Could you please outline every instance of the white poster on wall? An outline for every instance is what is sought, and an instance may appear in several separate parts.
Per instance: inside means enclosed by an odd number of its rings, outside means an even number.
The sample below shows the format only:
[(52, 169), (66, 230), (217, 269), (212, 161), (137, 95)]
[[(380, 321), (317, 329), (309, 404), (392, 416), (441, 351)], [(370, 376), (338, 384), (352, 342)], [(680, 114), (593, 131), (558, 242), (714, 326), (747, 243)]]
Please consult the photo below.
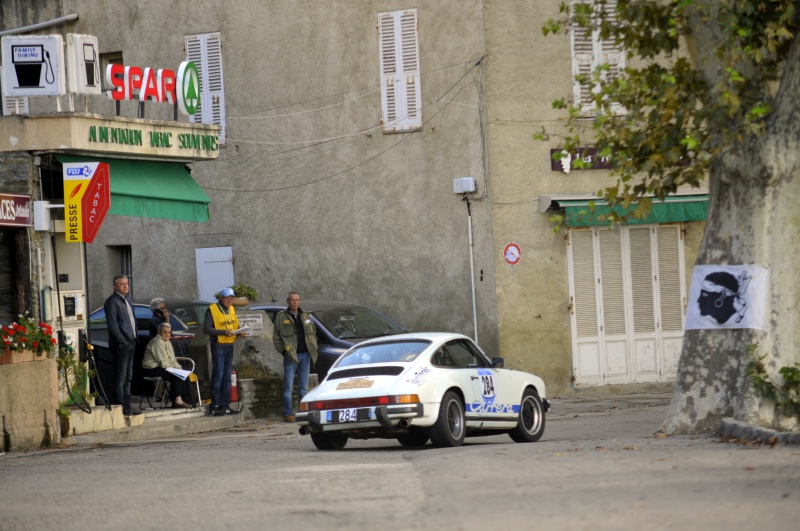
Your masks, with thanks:
[(711, 265), (696, 265), (694, 269), (685, 322), (685, 329), (753, 329), (764, 330), (766, 323), (766, 304), (769, 285), (769, 269), (759, 265), (739, 265), (733, 266)]

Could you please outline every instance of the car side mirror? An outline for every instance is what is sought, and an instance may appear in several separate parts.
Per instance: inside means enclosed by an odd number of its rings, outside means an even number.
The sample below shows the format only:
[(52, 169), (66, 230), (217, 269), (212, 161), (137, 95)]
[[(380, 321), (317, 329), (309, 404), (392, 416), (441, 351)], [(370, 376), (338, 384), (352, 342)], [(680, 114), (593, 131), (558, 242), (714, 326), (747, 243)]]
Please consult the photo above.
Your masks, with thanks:
[(504, 366), (504, 358), (500, 357), (494, 357), (496, 358), (492, 358), (492, 367), (495, 368), (503, 368)]

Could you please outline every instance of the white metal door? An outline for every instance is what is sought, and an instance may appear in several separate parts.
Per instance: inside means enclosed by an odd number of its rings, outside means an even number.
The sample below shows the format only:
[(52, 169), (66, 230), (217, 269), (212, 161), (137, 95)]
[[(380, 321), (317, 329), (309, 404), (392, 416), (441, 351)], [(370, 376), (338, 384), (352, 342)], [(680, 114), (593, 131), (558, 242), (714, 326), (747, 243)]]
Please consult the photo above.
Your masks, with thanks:
[(217, 247), (213, 248), (199, 248), (195, 249), (198, 286), (198, 295), (200, 299), (213, 301), (216, 293), (220, 290), (234, 284), (233, 262), (232, 247)]

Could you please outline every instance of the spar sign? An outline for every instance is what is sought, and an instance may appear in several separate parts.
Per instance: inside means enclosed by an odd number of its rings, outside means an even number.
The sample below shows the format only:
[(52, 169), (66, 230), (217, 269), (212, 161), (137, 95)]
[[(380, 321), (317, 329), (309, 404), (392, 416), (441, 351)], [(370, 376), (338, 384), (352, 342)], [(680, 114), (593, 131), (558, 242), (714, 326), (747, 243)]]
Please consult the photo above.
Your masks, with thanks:
[(63, 172), (65, 208), (66, 239), (67, 243), (80, 242), (92, 243), (110, 207), (110, 186), (109, 167), (107, 163), (99, 162), (63, 163)]

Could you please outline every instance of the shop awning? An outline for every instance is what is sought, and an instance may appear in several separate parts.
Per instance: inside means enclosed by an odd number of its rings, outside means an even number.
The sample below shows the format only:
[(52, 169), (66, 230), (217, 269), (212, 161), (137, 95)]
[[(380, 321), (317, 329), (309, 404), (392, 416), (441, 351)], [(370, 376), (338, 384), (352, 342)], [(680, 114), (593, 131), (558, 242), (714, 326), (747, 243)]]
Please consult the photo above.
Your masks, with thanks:
[(111, 204), (109, 214), (113, 215), (201, 222), (209, 222), (208, 204), (212, 201), (195, 181), (182, 163), (173, 162), (130, 160), (57, 154), (57, 158), (61, 163), (98, 161), (108, 163), (110, 170)]
[[(625, 224), (642, 224), (695, 221), (705, 221), (707, 217), (708, 195), (705, 191), (692, 190), (679, 192), (666, 198), (665, 201), (652, 200), (650, 215), (643, 219), (629, 218)], [(611, 210), (604, 201), (591, 194), (569, 195), (552, 194), (539, 196), (539, 212), (564, 210), (566, 225), (572, 227), (584, 226), (605, 225), (607, 221), (596, 219), (600, 216), (608, 214)], [(593, 201), (595, 205), (594, 213), (590, 212), (589, 205)], [(623, 213), (623, 208), (617, 207), (616, 212)]]

